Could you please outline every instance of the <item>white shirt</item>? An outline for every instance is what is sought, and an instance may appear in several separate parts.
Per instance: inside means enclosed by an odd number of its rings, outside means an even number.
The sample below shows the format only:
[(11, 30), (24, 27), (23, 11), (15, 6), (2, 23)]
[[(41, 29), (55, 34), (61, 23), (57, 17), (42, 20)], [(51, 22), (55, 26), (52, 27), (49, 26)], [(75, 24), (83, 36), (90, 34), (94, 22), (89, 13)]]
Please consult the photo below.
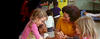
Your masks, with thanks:
[(48, 16), (48, 20), (46, 21), (45, 22), (45, 23), (48, 29), (49, 28), (54, 27), (54, 21), (53, 16)]
[(100, 16), (100, 14), (97, 14), (87, 13), (86, 16), (94, 16), (92, 17)]
[(60, 17), (60, 15), (59, 15), (55, 16), (53, 17), (56, 18)]
[(44, 39), (45, 39), (50, 35), (48, 33), (44, 33)]

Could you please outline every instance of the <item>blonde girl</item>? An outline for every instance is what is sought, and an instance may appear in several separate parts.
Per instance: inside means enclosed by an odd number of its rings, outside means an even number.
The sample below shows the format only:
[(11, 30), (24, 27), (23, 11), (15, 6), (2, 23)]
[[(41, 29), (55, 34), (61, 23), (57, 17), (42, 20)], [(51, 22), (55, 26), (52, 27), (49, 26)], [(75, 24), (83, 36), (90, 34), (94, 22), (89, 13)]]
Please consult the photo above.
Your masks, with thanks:
[(39, 33), (38, 28), (40, 24), (44, 24), (42, 23), (47, 19), (47, 15), (46, 12), (39, 8), (35, 9), (32, 13), (31, 18), (30, 16), (30, 20), (27, 24), (21, 35), (20, 39), (43, 39)]
[(75, 23), (79, 26), (76, 27), (79, 29), (80, 33), (81, 39), (96, 39), (95, 24), (94, 21), (91, 17), (87, 16), (82, 16), (84, 17), (80, 17), (78, 20), (77, 19)]

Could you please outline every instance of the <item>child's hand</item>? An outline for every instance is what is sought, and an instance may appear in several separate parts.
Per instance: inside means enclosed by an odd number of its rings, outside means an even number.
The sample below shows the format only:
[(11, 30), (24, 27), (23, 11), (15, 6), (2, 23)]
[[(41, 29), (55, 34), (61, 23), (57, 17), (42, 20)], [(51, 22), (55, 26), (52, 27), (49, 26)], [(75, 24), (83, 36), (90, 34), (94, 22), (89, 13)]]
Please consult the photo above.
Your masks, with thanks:
[(58, 36), (62, 39), (64, 38), (64, 35), (62, 31), (58, 32), (57, 31)]

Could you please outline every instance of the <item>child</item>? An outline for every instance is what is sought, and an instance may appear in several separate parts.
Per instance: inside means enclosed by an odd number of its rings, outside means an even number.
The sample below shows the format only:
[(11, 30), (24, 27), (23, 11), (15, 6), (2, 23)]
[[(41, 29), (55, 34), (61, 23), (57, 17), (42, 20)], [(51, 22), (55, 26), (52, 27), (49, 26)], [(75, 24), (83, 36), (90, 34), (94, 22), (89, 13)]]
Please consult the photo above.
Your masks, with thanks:
[(62, 10), (58, 7), (56, 6), (58, 6), (58, 2), (55, 2), (53, 3), (54, 7), (52, 10), (53, 10), (53, 14), (54, 18), (58, 18), (60, 15), (60, 11)]
[(56, 26), (56, 23), (59, 17), (60, 17), (60, 13), (61, 9), (58, 7), (58, 3), (57, 0), (54, 0), (53, 4), (54, 8), (52, 9), (53, 11), (53, 15), (55, 23)]
[(82, 10), (81, 12), (81, 16), (89, 16), (93, 17), (93, 20), (100, 20), (100, 13), (96, 14), (86, 12), (86, 10)]
[(41, 34), (42, 37), (44, 37), (44, 39), (46, 39), (47, 36), (48, 38), (48, 34), (45, 32), (47, 32), (47, 28), (45, 24), (46, 23), (39, 25), (38, 29), (40, 34)]
[(86, 12), (86, 10), (82, 10), (81, 12), (81, 16), (85, 16), (83, 15), (94, 17), (100, 17), (100, 13), (96, 14)]
[(42, 23), (46, 20), (47, 16), (46, 12), (39, 8), (38, 8), (34, 10), (30, 18), (30, 20), (27, 24), (21, 35), (21, 39), (43, 39), (39, 33), (37, 26), (38, 28), (40, 24), (44, 24)]
[(48, 34), (49, 32), (50, 37), (54, 37), (53, 29), (54, 27), (54, 20), (52, 14), (53, 14), (51, 10), (47, 10), (48, 20), (45, 22), (48, 29)]
[(95, 25), (94, 22), (92, 18), (88, 16), (84, 16), (80, 18), (75, 22), (78, 26), (81, 38), (82, 39), (96, 39), (96, 33), (94, 27), (95, 29)]

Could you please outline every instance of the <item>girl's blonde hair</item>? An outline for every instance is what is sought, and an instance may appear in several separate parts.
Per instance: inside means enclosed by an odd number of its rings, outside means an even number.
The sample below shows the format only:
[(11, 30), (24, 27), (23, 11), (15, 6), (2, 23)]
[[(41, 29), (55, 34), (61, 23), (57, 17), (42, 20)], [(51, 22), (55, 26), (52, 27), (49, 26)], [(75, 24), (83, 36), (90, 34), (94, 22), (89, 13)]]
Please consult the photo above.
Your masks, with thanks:
[(47, 16), (46, 11), (42, 10), (44, 9), (38, 8), (34, 10), (31, 15), (30, 19), (34, 20), (36, 17), (42, 19), (40, 18), (46, 17), (47, 19)]
[(30, 20), (32, 20), (30, 24), (30, 27), (32, 25), (33, 21), (37, 18), (42, 19), (40, 18), (46, 17), (47, 20), (47, 16), (46, 11), (45, 11), (40, 8), (36, 8), (32, 13), (30, 17)]
[(84, 17), (80, 17), (78, 20), (77, 19), (75, 23), (79, 25), (79, 28), (81, 32), (81, 35), (82, 37), (86, 36), (90, 36), (91, 38), (92, 39), (96, 39), (96, 34), (94, 26), (95, 26), (94, 20), (90, 17), (86, 16), (82, 16)]

